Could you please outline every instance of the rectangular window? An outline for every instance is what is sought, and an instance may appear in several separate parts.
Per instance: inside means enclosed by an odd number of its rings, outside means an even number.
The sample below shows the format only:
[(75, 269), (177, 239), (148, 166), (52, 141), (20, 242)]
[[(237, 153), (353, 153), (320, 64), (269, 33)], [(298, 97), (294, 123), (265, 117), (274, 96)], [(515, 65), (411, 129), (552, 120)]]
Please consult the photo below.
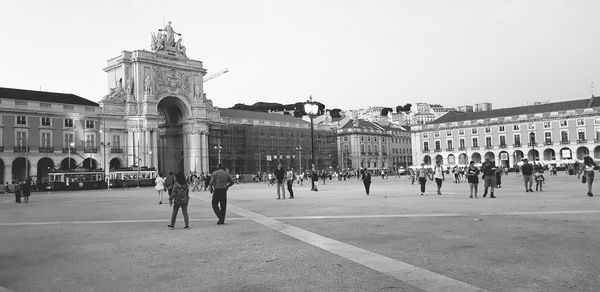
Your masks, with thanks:
[(95, 125), (94, 120), (87, 120), (85, 121), (86, 129), (91, 129), (95, 128)]
[(461, 146), (458, 146), (462, 149), (466, 148), (465, 147), (465, 139), (459, 139), (459, 145)]
[(453, 149), (453, 141), (451, 140), (447, 140), (447, 148), (449, 149)]
[(535, 124), (536, 123), (529, 123), (528, 126), (528, 130), (534, 130), (536, 129)]
[(486, 142), (486, 147), (491, 147), (492, 145), (492, 137), (488, 136), (485, 138)]
[(376, 137), (374, 137), (374, 141), (377, 142), (378, 140), (378, 138)]
[(516, 134), (513, 136), (514, 140), (514, 144), (516, 147), (520, 147), (521, 143), (520, 136), (520, 134)]
[(27, 117), (25, 116), (17, 116), (16, 119), (16, 124), (19, 125), (27, 125)]
[(64, 127), (67, 128), (73, 128), (73, 119), (65, 119), (64, 122)]
[(44, 126), (51, 126), (51, 118), (47, 117), (42, 117), (41, 120), (41, 125)]
[(423, 138), (426, 139), (428, 138), (428, 133), (423, 133)]
[(369, 137), (371, 136), (367, 137), (367, 142), (370, 142), (371, 141), (371, 137)]
[[(429, 151), (429, 145), (428, 141), (424, 141), (423, 144), (423, 150), (425, 151)], [(364, 146), (363, 149), (364, 151)]]
[(478, 139), (477, 137), (473, 137), (472, 140), (472, 147), (479, 147), (478, 143)]
[(578, 129), (578, 141), (584, 141), (586, 140), (585, 135), (585, 129)]
[(436, 138), (440, 136), (440, 132), (438, 131), (436, 132), (434, 132), (434, 137)]
[(597, 125), (600, 124), (600, 116), (599, 118), (595, 118), (594, 123), (595, 124)]
[(16, 147), (24, 149), (27, 145), (27, 132), (23, 131), (17, 131), (16, 134)]
[(577, 119), (576, 122), (577, 126), (581, 126), (585, 125), (585, 123), (584, 119)]
[(560, 120), (560, 127), (567, 127), (568, 125), (568, 121), (566, 120)]
[(595, 142), (597, 142), (595, 143), (600, 142), (600, 128), (596, 128), (595, 131)]
[(478, 133), (477, 128), (472, 128), (471, 131), (472, 134), (477, 134)]
[(344, 136), (343, 141), (346, 142), (348, 141), (348, 136)]
[(519, 131), (520, 129), (520, 125), (519, 124), (515, 124), (514, 126), (513, 124), (513, 131)]
[(498, 131), (501, 132), (505, 132), (505, 126), (501, 125), (503, 126), (499, 126)]
[(365, 141), (364, 140), (364, 136), (361, 136), (361, 142)]
[(544, 128), (547, 129), (551, 128), (551, 122), (547, 121), (548, 122), (544, 122), (543, 125)]
[(448, 136), (452, 136), (452, 131), (447, 131), (446, 134)]
[(94, 147), (95, 145), (95, 134), (86, 134), (86, 138), (85, 145), (87, 147)]
[(506, 147), (506, 137), (502, 135), (503, 136), (499, 136), (499, 140), (501, 148), (502, 147)]
[(42, 132), (41, 135), (41, 143), (40, 147), (44, 148), (48, 148), (51, 147), (51, 133), (46, 132)]
[(436, 140), (435, 143), (435, 150), (441, 150), (441, 144), (439, 140)]
[(73, 147), (69, 145), (73, 144), (74, 147), (74, 138), (73, 134), (69, 133), (65, 133), (67, 134), (64, 134), (64, 145), (62, 145), (66, 148), (67, 147)]
[(569, 138), (568, 137), (568, 131), (564, 130), (562, 131), (561, 132), (561, 142), (565, 143), (568, 142)]
[(459, 131), (459, 135), (464, 136), (465, 134), (465, 130), (463, 129), (459, 129), (458, 133)]
[(550, 132), (545, 132), (544, 135), (544, 140), (546, 145), (548, 145), (552, 144), (552, 133)]
[(491, 127), (485, 127), (484, 130), (485, 133), (487, 134), (491, 133)]

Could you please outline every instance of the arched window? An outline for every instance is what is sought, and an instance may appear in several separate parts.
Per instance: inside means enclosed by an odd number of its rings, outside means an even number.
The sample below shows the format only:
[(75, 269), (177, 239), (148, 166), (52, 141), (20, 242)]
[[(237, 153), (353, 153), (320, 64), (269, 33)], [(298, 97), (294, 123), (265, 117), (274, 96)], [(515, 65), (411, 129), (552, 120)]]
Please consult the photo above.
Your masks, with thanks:
[(370, 154), (371, 150), (371, 146), (369, 143), (367, 146), (367, 152), (369, 152)]

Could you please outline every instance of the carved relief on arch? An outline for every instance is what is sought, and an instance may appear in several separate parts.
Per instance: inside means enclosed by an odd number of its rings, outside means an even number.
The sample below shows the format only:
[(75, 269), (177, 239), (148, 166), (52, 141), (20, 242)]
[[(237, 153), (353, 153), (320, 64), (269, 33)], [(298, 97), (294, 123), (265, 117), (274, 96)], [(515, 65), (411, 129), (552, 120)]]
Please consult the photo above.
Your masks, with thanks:
[(175, 95), (180, 96), (184, 96), (188, 102), (190, 102), (193, 88), (192, 87), (192, 74), (190, 73), (184, 72), (173, 67), (165, 68), (167, 67), (153, 67), (154, 75), (154, 88), (156, 96)]

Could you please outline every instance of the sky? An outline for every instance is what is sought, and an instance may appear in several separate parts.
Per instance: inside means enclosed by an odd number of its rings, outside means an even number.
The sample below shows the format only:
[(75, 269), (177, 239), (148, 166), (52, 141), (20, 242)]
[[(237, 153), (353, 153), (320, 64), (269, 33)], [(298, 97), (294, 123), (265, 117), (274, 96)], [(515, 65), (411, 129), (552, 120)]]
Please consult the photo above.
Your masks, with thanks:
[(310, 96), (330, 108), (355, 109), (377, 106), (393, 107), (416, 102), (435, 103), (450, 107), (491, 101), (494, 108), (519, 106), (526, 102), (583, 99), (600, 93), (600, 0), (554, 0), (436, 0), (294, 0), (150, 1), (51, 1), (3, 0), (0, 8), (0, 30), (3, 36), (0, 47), (0, 87), (72, 93), (97, 102), (109, 91), (107, 77), (103, 69), (108, 59), (120, 55), (121, 51), (150, 50), (150, 36), (170, 20), (175, 32), (180, 32), (189, 58), (202, 61), (209, 74), (229, 67), (229, 72), (205, 83), (205, 92), (217, 107), (230, 107), (238, 103), (252, 104), (259, 101), (288, 104), (305, 100)]

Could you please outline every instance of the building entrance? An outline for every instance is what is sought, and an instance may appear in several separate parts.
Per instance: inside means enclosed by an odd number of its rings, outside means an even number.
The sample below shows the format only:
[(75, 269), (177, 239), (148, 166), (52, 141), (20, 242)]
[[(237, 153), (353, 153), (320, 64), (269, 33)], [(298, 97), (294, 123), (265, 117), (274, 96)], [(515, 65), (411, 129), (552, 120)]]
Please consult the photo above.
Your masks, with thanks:
[(161, 100), (158, 105), (158, 111), (160, 118), (158, 127), (159, 129), (158, 155), (159, 159), (158, 164), (159, 171), (165, 176), (170, 172), (176, 173), (180, 172), (184, 173), (184, 162), (183, 125), (182, 123), (188, 112), (184, 104), (179, 98), (170, 96)]

